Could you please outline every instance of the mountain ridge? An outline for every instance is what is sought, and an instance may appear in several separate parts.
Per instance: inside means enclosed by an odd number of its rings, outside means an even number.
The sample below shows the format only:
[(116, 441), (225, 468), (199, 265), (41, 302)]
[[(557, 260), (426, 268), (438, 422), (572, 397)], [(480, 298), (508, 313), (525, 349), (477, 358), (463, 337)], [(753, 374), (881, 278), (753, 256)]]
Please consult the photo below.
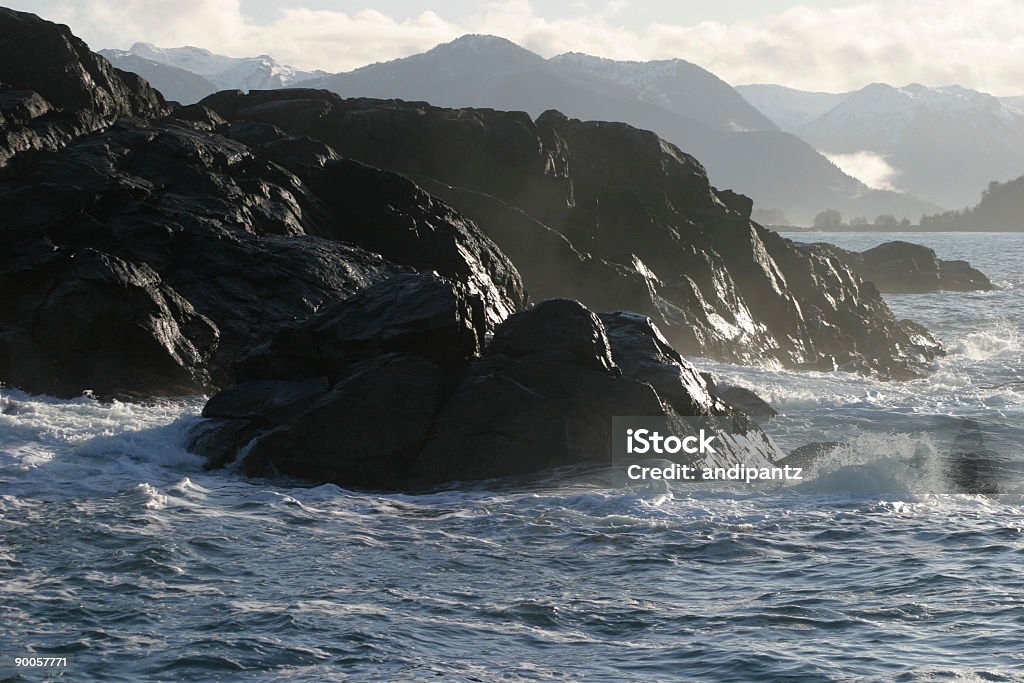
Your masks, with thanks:
[[(584, 120), (615, 120), (653, 131), (701, 160), (717, 187), (732, 187), (753, 198), (759, 208), (779, 208), (794, 221), (808, 223), (818, 211), (833, 207), (849, 213), (888, 213), (915, 218), (940, 207), (903, 195), (870, 188), (844, 172), (803, 141), (780, 130), (722, 80), (698, 66), (679, 60), (630, 63), (579, 55), (560, 55), (547, 60), (505, 39), (486, 36), (469, 36), (437, 46), (426, 52), (300, 83), (301, 87), (324, 88), (346, 96), (359, 96), (429, 102), (441, 106), (524, 110), (534, 118), (550, 108)], [(637, 87), (636, 83), (656, 81), (672, 69), (689, 77), (670, 79), (677, 88), (666, 102)], [(471, 46), (477, 58), (467, 63), (458, 53)]]
[(891, 183), (902, 190), (944, 206), (963, 206), (973, 202), (990, 181), (1017, 178), (1024, 170), (1024, 107), (1022, 98), (1002, 98), (958, 85), (931, 87), (914, 82), (900, 87), (875, 82), (853, 92), (835, 94), (806, 92), (779, 86), (741, 86), (737, 89), (762, 110), (764, 114), (826, 154), (869, 154), (893, 168)]

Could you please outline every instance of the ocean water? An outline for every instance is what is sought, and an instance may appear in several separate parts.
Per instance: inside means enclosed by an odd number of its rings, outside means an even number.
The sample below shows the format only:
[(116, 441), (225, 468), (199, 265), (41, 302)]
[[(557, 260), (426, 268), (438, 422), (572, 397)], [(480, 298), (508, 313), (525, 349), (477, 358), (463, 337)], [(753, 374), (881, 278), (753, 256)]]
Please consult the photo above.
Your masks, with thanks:
[[(48, 654), (70, 657), (64, 681), (574, 680), (843, 681), (1024, 681), (1024, 479), (1019, 468), (1024, 444), (1024, 383), (1024, 278), (1024, 234), (947, 234), (901, 236), (933, 246), (942, 258), (967, 258), (1001, 285), (999, 292), (888, 296), (899, 316), (921, 321), (939, 336), (950, 351), (927, 380), (886, 384), (847, 374), (802, 373), (700, 362), (723, 379), (756, 389), (785, 413), (764, 426), (785, 449), (816, 441), (842, 442), (802, 482), (762, 487), (655, 483), (627, 486), (612, 474), (564, 472), (526, 488), (465, 488), (426, 495), (384, 495), (245, 479), (232, 471), (208, 473), (183, 447), (185, 431), (201, 411), (202, 399), (152, 404), (101, 404), (87, 397), (65, 402), (3, 389), (0, 406), (0, 680), (41, 680), (46, 674), (10, 667), (11, 657)], [(998, 494), (958, 494), (947, 463), (966, 418), (974, 421), (982, 446), (1000, 462)], [(895, 235), (846, 233), (792, 236), (865, 249)]]

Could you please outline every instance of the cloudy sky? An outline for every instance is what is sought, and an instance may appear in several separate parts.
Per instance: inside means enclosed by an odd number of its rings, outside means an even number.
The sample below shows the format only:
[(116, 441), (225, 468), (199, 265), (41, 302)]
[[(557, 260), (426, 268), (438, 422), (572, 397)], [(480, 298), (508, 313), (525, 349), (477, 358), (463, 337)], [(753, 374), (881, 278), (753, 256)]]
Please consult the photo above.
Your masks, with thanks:
[(419, 52), (468, 32), (501, 35), (547, 57), (570, 50), (623, 59), (683, 58), (709, 69), (732, 84), (778, 83), (804, 89), (838, 92), (881, 81), (900, 86), (912, 82), (935, 86), (957, 84), (1001, 95), (1024, 95), (1024, 2), (1017, 0), (811, 0), (798, 4), (788, 0), (720, 0), (696, 2), (685, 0), (496, 0), (488, 3), (457, 0), (99, 0), (6, 0), (4, 4), (68, 24), (94, 48), (127, 47), (138, 39), (165, 47), (192, 44), (236, 57), (266, 53), (295, 66), (338, 71)]

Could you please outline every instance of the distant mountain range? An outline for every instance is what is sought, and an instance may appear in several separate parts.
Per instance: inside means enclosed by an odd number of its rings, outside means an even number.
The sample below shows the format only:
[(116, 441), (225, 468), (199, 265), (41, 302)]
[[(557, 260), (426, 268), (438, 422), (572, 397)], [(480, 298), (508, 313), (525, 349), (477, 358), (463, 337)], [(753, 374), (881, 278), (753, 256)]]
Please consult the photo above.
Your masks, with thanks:
[(849, 93), (808, 92), (772, 84), (736, 85), (735, 90), (747, 101), (772, 121), (781, 129), (795, 134), (805, 125), (821, 116), (839, 104)]
[[(656, 132), (703, 162), (714, 185), (750, 195), (761, 215), (771, 214), (794, 224), (809, 224), (819, 211), (835, 208), (845, 216), (875, 217), (885, 213), (916, 222), (922, 216), (973, 202), (990, 181), (1016, 177), (1024, 171), (1024, 98), (998, 98), (962, 88), (894, 87), (878, 84), (850, 93), (805, 92), (775, 85), (748, 85), (735, 88), (698, 66), (682, 60), (625, 63), (571, 52), (547, 59), (504, 39), (473, 34), (410, 57), (367, 66), (345, 73), (306, 72), (277, 63), (271, 57), (231, 58), (193, 47), (163, 49), (139, 42), (128, 51), (103, 51), (117, 67), (137, 72), (169, 96), (184, 103), (196, 102), (217, 89), (323, 88), (348, 97), (396, 98), (449, 107), (476, 107), (527, 111), (533, 118), (552, 108), (579, 119), (620, 121)], [(890, 166), (893, 191), (871, 188), (829, 160), (864, 153)]]
[(219, 55), (198, 47), (160, 48), (152, 44), (138, 42), (127, 51), (113, 50), (102, 50), (98, 52), (119, 68), (136, 72), (150, 80), (147, 76), (133, 67), (149, 70), (155, 77), (155, 87), (164, 92), (163, 78), (181, 79), (184, 72), (199, 76), (204, 82), (192, 81), (182, 92), (186, 97), (180, 101), (184, 104), (194, 103), (210, 92), (200, 95), (210, 86), (215, 91), (229, 89), (254, 90), (290, 87), (301, 81), (328, 75), (322, 71), (305, 71), (281, 64), (268, 55), (249, 58), (237, 58)]
[(716, 187), (731, 188), (751, 197), (759, 209), (778, 209), (792, 222), (810, 223), (816, 213), (826, 208), (874, 216), (882, 213), (917, 218), (923, 213), (935, 213), (936, 205), (897, 193), (874, 190), (842, 171), (801, 139), (780, 130), (774, 123), (746, 101), (730, 85), (700, 67), (685, 61), (621, 62), (573, 53), (546, 59), (504, 39), (491, 36), (466, 36), (417, 55), (308, 81), (301, 86), (329, 89), (342, 95), (429, 101), (438, 106), (523, 110), (535, 117), (551, 108), (578, 119), (620, 121), (656, 132), (702, 161)]
[(211, 81), (196, 73), (146, 58), (128, 51), (116, 50), (102, 50), (98, 53), (107, 58), (116, 68), (136, 73), (154, 85), (167, 99), (185, 103), (194, 103), (219, 90)]
[(882, 158), (894, 171), (892, 183), (896, 188), (945, 206), (963, 206), (973, 202), (990, 181), (1014, 178), (1024, 173), (1024, 97), (1001, 98), (957, 86), (935, 88), (914, 84), (898, 88), (883, 84), (872, 84), (854, 92), (835, 94), (806, 92), (773, 85), (737, 86), (741, 95), (784, 130), (793, 133), (827, 154), (868, 153)]

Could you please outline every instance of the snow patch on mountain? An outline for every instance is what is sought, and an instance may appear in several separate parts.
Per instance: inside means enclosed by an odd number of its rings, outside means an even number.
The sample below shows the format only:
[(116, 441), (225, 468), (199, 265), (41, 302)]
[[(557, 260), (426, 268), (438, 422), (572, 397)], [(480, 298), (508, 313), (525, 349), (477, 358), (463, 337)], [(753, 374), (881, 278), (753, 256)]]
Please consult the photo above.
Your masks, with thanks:
[(203, 76), (219, 88), (248, 90), (257, 89), (273, 89), (287, 87), (304, 80), (328, 75), (323, 71), (303, 71), (287, 65), (282, 65), (268, 55), (246, 58), (238, 58), (215, 54), (206, 49), (190, 46), (171, 48), (161, 48), (149, 43), (135, 43), (127, 52), (159, 63), (183, 69)]

